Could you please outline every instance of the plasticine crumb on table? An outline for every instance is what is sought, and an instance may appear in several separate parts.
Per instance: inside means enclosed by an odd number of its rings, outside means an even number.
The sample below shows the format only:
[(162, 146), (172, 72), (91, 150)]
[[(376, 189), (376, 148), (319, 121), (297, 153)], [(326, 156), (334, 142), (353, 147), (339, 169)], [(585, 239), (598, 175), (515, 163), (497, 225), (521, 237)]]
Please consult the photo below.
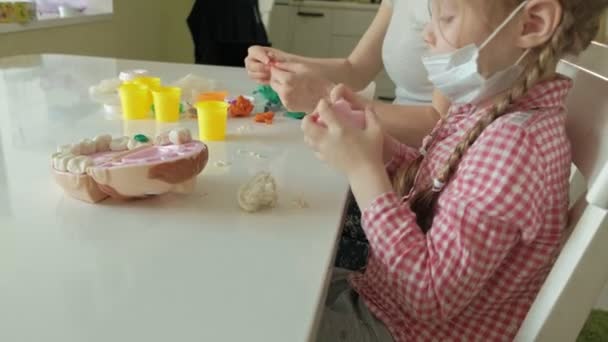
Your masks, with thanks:
[(101, 135), (92, 139), (84, 139), (80, 143), (59, 147), (57, 153), (53, 154), (51, 159), (52, 173), (59, 186), (70, 196), (91, 203), (95, 203), (110, 197), (117, 199), (135, 199), (172, 192), (179, 193), (189, 193), (194, 189), (197, 176), (207, 164), (209, 153), (206, 145), (199, 141), (192, 140), (188, 129), (176, 129), (160, 135), (154, 139), (154, 145), (149, 137), (139, 134), (132, 137), (113, 138), (109, 135)]
[(256, 175), (249, 181), (240, 188), (237, 195), (239, 205), (245, 212), (254, 213), (266, 209), (272, 208), (276, 206), (278, 198), (276, 183), (271, 174), (267, 172), (261, 172)]
[(245, 133), (243, 132), (247, 132), (251, 130), (250, 126), (246, 125), (242, 125), (244, 126), (239, 126), (237, 129), (237, 133), (240, 134)]
[(310, 206), (308, 202), (301, 198), (300, 198), (293, 200), (293, 202), (292, 202), (295, 207), (299, 209), (306, 209), (310, 208)]
[(214, 166), (220, 168), (224, 168), (228, 167), (232, 165), (230, 162), (222, 161), (216, 161), (214, 164)]

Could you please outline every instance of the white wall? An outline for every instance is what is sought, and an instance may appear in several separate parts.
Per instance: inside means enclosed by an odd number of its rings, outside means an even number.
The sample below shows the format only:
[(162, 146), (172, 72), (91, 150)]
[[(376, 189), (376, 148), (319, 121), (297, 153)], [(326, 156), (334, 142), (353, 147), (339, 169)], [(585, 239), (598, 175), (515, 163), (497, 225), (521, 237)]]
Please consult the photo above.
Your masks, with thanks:
[[(161, 0), (161, 4), (162, 16), (161, 14), (162, 36), (160, 60), (165, 61), (181, 63), (194, 63), (194, 47), (186, 21), (189, 14), (194, 3), (194, 0)], [(213, 1), (222, 1), (220, 0), (210, 0)]]
[[(186, 21), (195, 0), (114, 0), (114, 17), (109, 21), (58, 27), (47, 29), (0, 34), (0, 57), (22, 54), (51, 53), (59, 53), (102, 56), (184, 63), (194, 63), (194, 47)], [(266, 25), (275, 0), (259, 0), (263, 19)]]
[(169, 61), (190, 63), (194, 61), (192, 44), (186, 21), (194, 0), (115, 0), (114, 5), (114, 13), (111, 20), (36, 30), (0, 34), (0, 57), (24, 54), (51, 53), (59, 53), (102, 56), (135, 59)]
[(265, 27), (267, 27), (268, 28), (271, 10), (272, 10), (275, 0), (259, 0), (259, 6), (262, 17)]

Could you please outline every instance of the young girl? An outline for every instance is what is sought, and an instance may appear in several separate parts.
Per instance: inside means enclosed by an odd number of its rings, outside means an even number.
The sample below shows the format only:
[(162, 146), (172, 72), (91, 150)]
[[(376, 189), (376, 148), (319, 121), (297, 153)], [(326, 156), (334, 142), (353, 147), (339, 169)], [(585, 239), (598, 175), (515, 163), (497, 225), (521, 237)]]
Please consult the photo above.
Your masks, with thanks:
[[(608, 6), (608, 0), (432, 0), (432, 21), (424, 35), (432, 54), (423, 59), (431, 81), (453, 104), (448, 113), (425, 140), (419, 152), (384, 136), (373, 112), (367, 109), (367, 128), (359, 130), (345, 123), (322, 100), (318, 107), (323, 126), (312, 115), (302, 122), (306, 140), (320, 158), (346, 174), (358, 204), (363, 210), (363, 228), (371, 245), (368, 265), (364, 273), (351, 276), (347, 284), (343, 276), (334, 278), (319, 332), (320, 341), (508, 341), (514, 338), (557, 255), (567, 221), (569, 175), (571, 162), (570, 149), (565, 130), (565, 100), (572, 82), (555, 72), (559, 59), (567, 54), (577, 54), (584, 50), (597, 33), (600, 13)], [(385, 171), (384, 153), (392, 156)]]

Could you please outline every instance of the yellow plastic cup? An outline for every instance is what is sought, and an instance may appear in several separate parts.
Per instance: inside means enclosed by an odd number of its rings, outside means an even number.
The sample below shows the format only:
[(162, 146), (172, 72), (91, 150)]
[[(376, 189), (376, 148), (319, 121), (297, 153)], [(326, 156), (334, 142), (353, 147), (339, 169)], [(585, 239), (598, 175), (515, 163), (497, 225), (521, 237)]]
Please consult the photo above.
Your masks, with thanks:
[(148, 91), (148, 102), (150, 108), (153, 103), (153, 97), (152, 92), (158, 90), (161, 86), (161, 79), (157, 77), (144, 76), (140, 76), (124, 83), (131, 84), (135, 84), (147, 87)]
[(181, 95), (181, 88), (175, 87), (161, 87), (156, 90), (152, 91), (156, 120), (162, 122), (174, 122), (179, 121), (179, 114)]
[(147, 87), (136, 84), (124, 84), (119, 87), (119, 92), (123, 114), (123, 118), (126, 120), (137, 120), (146, 119), (149, 117), (150, 107), (148, 99), (149, 91)]
[(127, 82), (129, 83), (133, 83), (142, 85), (146, 86), (152, 91), (159, 89), (161, 86), (161, 79), (157, 77), (141, 76), (142, 77), (137, 77), (130, 81)]
[(197, 98), (197, 102), (216, 101), (224, 101), (228, 95), (228, 91), (216, 91), (214, 92), (207, 92), (199, 94)]
[(199, 136), (201, 141), (218, 141), (225, 140), (229, 104), (223, 101), (205, 101), (196, 103), (196, 107), (198, 114)]

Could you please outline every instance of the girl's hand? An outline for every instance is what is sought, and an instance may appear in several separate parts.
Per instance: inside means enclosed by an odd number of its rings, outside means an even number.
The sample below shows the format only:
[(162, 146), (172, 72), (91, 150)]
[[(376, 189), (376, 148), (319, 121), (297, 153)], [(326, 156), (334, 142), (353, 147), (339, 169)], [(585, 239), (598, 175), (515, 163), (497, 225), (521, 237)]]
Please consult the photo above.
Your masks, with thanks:
[(253, 46), (248, 49), (248, 55), (245, 60), (245, 66), (250, 78), (255, 81), (262, 84), (269, 84), (271, 76), (271, 64), (278, 62), (285, 62), (290, 59), (290, 55), (280, 50), (261, 46)]
[[(341, 99), (343, 99), (350, 103), (352, 110), (364, 110), (367, 108), (372, 108), (371, 111), (373, 111), (373, 102), (356, 93), (344, 84), (338, 84), (331, 92), (330, 97), (331, 101), (335, 103)], [(383, 163), (386, 164), (391, 161), (394, 154), (396, 141), (386, 133), (385, 133), (383, 141), (384, 141), (383, 156)]]
[(302, 124), (306, 142), (316, 153), (318, 158), (326, 162), (331, 166), (346, 174), (350, 180), (358, 175), (367, 174), (372, 170), (384, 171), (383, 156), (384, 135), (376, 116), (370, 109), (365, 109), (366, 128), (362, 130), (342, 121), (332, 109), (326, 100), (321, 100), (316, 110), (324, 125), (317, 123), (314, 117), (310, 115), (304, 118)]
[(373, 103), (356, 93), (351, 89), (347, 86), (343, 84), (339, 84), (333, 88), (330, 94), (330, 99), (332, 103), (334, 103), (341, 99), (343, 99), (350, 103), (352, 110), (364, 110), (368, 107), (371, 107)]
[(333, 83), (304, 63), (294, 62), (277, 62), (272, 66), (270, 84), (278, 94), (284, 106), (291, 111), (305, 112), (308, 113), (312, 112), (321, 99), (327, 99), (334, 85)]

